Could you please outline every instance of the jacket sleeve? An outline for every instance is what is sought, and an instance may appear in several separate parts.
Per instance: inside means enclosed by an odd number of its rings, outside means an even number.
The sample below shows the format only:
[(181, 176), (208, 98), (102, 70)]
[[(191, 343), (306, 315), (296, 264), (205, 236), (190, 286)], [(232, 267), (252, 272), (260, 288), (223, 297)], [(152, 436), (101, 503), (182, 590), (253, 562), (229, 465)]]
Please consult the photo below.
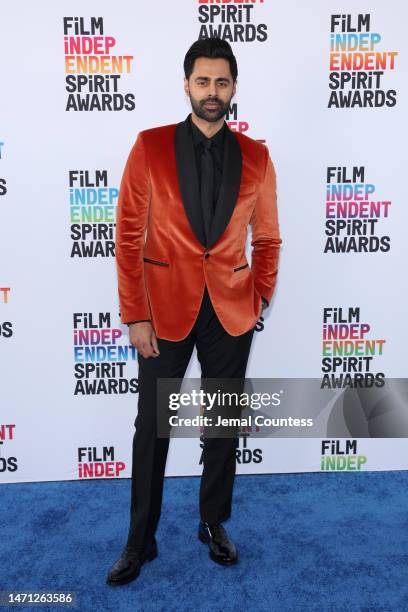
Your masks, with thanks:
[(276, 177), (274, 166), (270, 158), (268, 149), (265, 145), (264, 175), (258, 193), (257, 200), (250, 221), (252, 232), (252, 270), (254, 277), (255, 289), (270, 303), (277, 281), (281, 240), (280, 235), (277, 204)]
[(143, 255), (143, 248), (148, 217), (151, 194), (151, 186), (144, 142), (142, 133), (139, 133), (127, 159), (120, 186), (118, 201), (115, 247), (119, 298), (122, 324), (137, 320), (147, 320), (152, 318), (145, 285)]

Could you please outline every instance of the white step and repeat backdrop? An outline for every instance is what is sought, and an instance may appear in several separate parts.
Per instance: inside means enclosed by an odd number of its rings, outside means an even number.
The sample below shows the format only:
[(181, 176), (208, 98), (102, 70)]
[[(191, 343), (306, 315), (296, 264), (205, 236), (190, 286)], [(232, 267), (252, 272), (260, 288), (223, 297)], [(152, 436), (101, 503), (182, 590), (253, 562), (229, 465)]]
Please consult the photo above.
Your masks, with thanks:
[[(345, 406), (345, 394), (357, 375), (380, 386), (386, 378), (407, 378), (407, 172), (407, 7), (405, 1), (263, 0), (157, 0), (150, 2), (123, 0), (14, 2), (2, 0), (0, 24), (0, 55), (2, 90), (0, 98), (0, 353), (1, 359), (0, 482), (130, 477), (132, 440), (137, 406), (137, 356), (119, 319), (114, 250), (116, 208), (121, 177), (127, 157), (139, 130), (183, 120), (191, 110), (183, 91), (183, 58), (190, 44), (199, 37), (220, 36), (231, 43), (239, 64), (238, 91), (227, 118), (229, 126), (267, 144), (277, 172), (279, 217), (283, 242), (278, 285), (272, 303), (257, 324), (247, 375), (254, 378), (315, 378), (337, 389), (332, 403), (318, 410), (316, 436), (305, 438), (281, 430), (266, 439), (241, 431), (237, 473), (408, 469), (406, 403), (399, 407), (398, 426), (390, 426), (383, 414)], [(167, 475), (201, 474), (199, 439), (172, 439), (167, 468)], [(335, 357), (328, 326), (337, 324), (344, 354)], [(186, 376), (201, 376), (195, 353)], [(301, 396), (293, 409), (307, 416), (316, 406), (301, 405)]]

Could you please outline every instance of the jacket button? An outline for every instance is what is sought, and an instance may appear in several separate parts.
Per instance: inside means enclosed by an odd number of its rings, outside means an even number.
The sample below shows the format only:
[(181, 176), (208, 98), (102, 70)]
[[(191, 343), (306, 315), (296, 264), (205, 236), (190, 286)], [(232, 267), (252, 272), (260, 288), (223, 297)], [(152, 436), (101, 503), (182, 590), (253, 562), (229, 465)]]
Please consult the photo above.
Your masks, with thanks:
[(210, 256), (210, 253), (206, 252), (205, 253), (204, 257), (207, 258)]

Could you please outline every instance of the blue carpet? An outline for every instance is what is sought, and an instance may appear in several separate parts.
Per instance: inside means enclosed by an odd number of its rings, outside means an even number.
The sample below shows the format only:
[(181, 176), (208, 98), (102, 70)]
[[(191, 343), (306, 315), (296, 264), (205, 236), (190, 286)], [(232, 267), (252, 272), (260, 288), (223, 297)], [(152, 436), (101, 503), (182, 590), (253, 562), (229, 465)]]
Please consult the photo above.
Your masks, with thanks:
[[(349, 473), (236, 476), (234, 492), (233, 515), (225, 526), (239, 548), (240, 562), (234, 567), (217, 566), (208, 557), (208, 548), (197, 539), (199, 478), (166, 478), (163, 508), (158, 533), (159, 558), (143, 566), (139, 579), (125, 586), (111, 587), (105, 584), (106, 573), (123, 548), (127, 534), (130, 480), (80, 481), (1, 485), (0, 590), (71, 590), (77, 593), (76, 611), (224, 611), (228, 610), (281, 611), (408, 611), (408, 472)], [(40, 606), (0, 608), (19, 610), (60, 610), (65, 608)]]

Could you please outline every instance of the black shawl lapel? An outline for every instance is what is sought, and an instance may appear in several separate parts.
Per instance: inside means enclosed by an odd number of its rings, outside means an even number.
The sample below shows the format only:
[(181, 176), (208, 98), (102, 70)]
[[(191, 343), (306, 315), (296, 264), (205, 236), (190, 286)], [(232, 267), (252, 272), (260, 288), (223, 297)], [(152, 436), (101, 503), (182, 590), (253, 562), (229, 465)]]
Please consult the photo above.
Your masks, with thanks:
[(207, 247), (209, 248), (215, 244), (226, 228), (233, 213), (236, 203), (240, 187), (242, 168), (242, 156), (240, 146), (236, 137), (232, 131), (227, 127), (225, 135), (222, 181), (210, 232), (210, 238)]
[(178, 180), (184, 208), (193, 231), (200, 243), (208, 248), (214, 245), (224, 231), (233, 213), (239, 192), (242, 168), (242, 156), (240, 147), (237, 139), (233, 132), (227, 127), (225, 135), (222, 182), (210, 231), (210, 235), (207, 245), (205, 241), (205, 232), (202, 214), (200, 195), (194, 148), (189, 123), (189, 115), (186, 120), (177, 124), (175, 131), (175, 152)]
[(189, 125), (189, 115), (186, 120), (177, 124), (175, 131), (175, 151), (177, 172), (180, 191), (184, 208), (190, 224), (194, 233), (201, 244), (205, 247), (205, 231), (200, 200), (200, 195), (198, 177), (195, 158), (194, 148)]

